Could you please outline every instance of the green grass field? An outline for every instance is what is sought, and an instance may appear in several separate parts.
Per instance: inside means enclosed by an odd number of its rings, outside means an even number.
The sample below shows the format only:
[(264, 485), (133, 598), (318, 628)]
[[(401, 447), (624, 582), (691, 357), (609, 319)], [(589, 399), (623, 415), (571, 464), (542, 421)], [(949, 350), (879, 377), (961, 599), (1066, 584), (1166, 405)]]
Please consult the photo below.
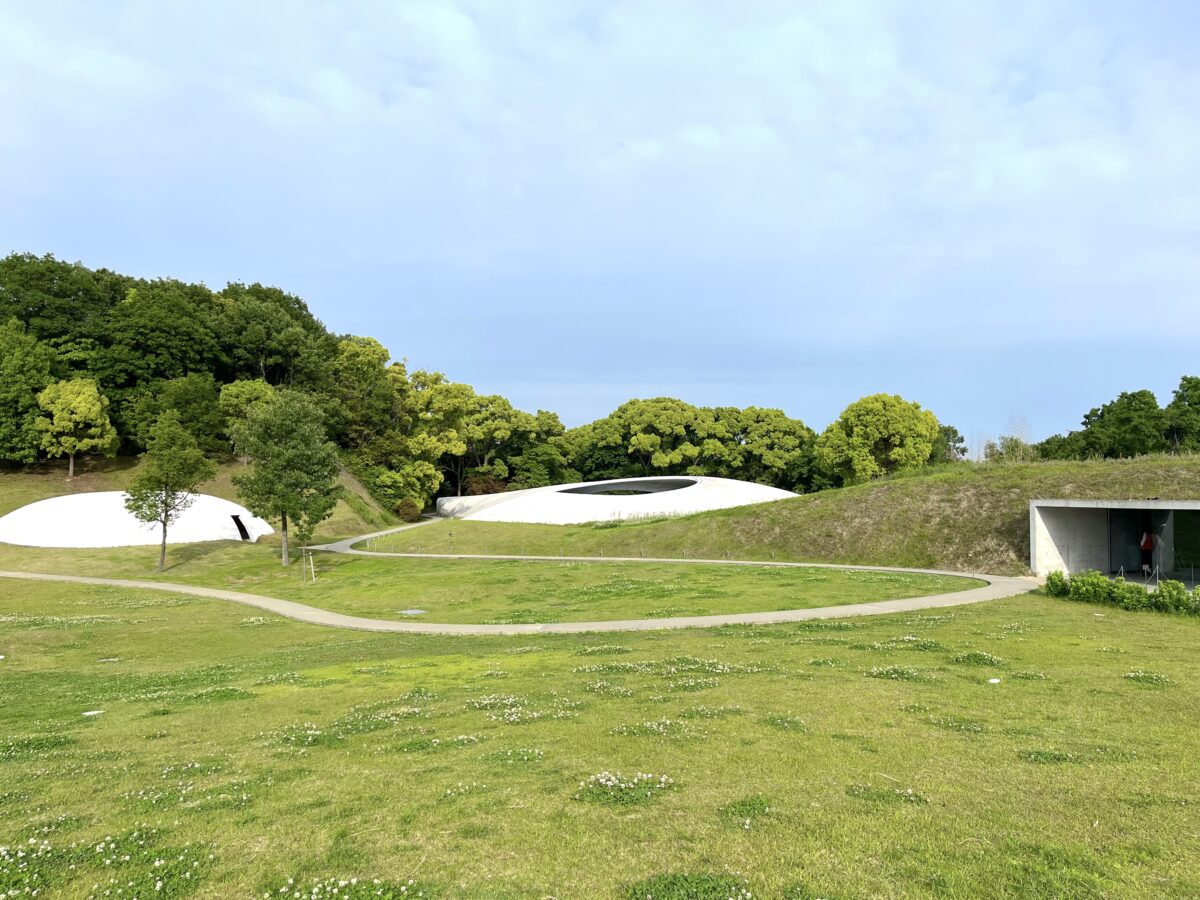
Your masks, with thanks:
[[(1190, 898), (1200, 895), (1200, 766), (1200, 621), (1026, 596), (945, 610), (797, 624), (594, 636), (462, 637), (372, 634), (308, 626), (232, 604), (162, 593), (0, 579), (0, 897), (284, 897), (599, 898), (689, 900), (895, 897)], [(318, 583), (303, 584), (300, 567), (278, 567), (275, 546), (218, 542), (170, 548), (166, 580), (238, 589), (386, 619), (416, 605), (430, 621), (543, 621), (790, 608), (967, 588), (967, 578), (643, 564), (415, 560), (317, 555)], [(381, 548), (454, 551), (828, 559), (851, 562), (953, 564), (952, 547), (998, 548), (991, 564), (1003, 571), (1011, 520), (1035, 478), (1066, 478), (1045, 495), (1100, 491), (1102, 470), (1081, 464), (946, 473), (685, 519), (610, 527), (549, 528), (446, 521), (380, 540)], [(156, 548), (68, 551), (0, 546), (0, 568), (152, 579)], [(0, 475), (0, 512), (64, 489), (117, 489), (129, 472), (106, 463), (67, 488), (55, 472)], [(1109, 468), (1110, 484), (1170, 496), (1152, 483), (1169, 476), (1186, 493), (1195, 462), (1155, 460)], [(900, 524), (924, 503), (931, 523), (959, 512), (965, 537), (944, 541), (918, 561)], [(349, 536), (391, 523), (352, 484), (323, 537)], [(229, 466), (210, 491), (229, 495)], [(995, 515), (989, 532), (971, 502)]]
[[(629, 634), (618, 637), (451, 638), (353, 633), (302, 625), (226, 604), (147, 592), (5, 581), (0, 638), (0, 840), (0, 893), (40, 886), (42, 897), (135, 896), (253, 897), (315, 879), (378, 878), (429, 896), (497, 898), (645, 896), (647, 878), (655, 897), (725, 897), (742, 882), (756, 897), (1195, 897), (1200, 891), (1195, 751), (1200, 730), (1200, 623), (1027, 596), (940, 612), (782, 626)], [(655, 775), (652, 786), (623, 789), (588, 780), (604, 772)]]
[[(672, 565), (668, 564), (386, 559), (316, 553), (317, 582), (309, 583), (301, 566), (281, 567), (275, 547), (231, 542), (210, 542), (170, 548), (168, 569), (160, 575), (156, 570), (157, 547), (66, 550), (23, 548), (0, 544), (0, 569), (171, 581), (258, 593), (354, 615), (388, 619), (408, 618), (429, 621), (509, 624), (704, 615), (831, 606), (952, 592), (979, 586), (980, 582), (965, 578), (891, 572)], [(401, 612), (421, 608), (423, 614), (404, 616)]]

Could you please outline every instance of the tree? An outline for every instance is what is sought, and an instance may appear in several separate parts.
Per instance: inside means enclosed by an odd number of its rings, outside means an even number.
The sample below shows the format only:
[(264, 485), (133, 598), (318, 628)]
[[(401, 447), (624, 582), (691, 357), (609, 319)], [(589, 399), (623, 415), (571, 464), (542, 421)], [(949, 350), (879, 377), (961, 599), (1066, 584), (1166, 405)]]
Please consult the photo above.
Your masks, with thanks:
[(403, 363), (393, 363), (386, 371), (392, 390), (392, 404), (384, 428), (356, 452), (356, 471), (378, 499), (395, 510), (404, 499), (410, 499), (422, 506), (440, 487), (444, 477), (441, 465), (443, 457), (465, 454), (466, 447), (458, 435), (458, 429), (474, 394), (469, 386), (450, 382), (441, 373), (420, 371), (409, 374)]
[(504, 482), (511, 475), (510, 462), (537, 441), (538, 421), (534, 416), (513, 407), (507, 399), (498, 395), (476, 395), (472, 392), (465, 415), (460, 419), (456, 431), (465, 448), (461, 454), (449, 454), (444, 458), (443, 465), (453, 479), (453, 488), (460, 497), (470, 479), (486, 480), (499, 485), (502, 491)]
[(337, 355), (333, 362), (333, 397), (335, 405), (331, 415), (337, 434), (352, 446), (360, 446), (378, 435), (388, 427), (395, 402), (395, 388), (388, 376), (387, 366), (390, 356), (388, 350), (373, 338), (351, 336), (339, 341)]
[(37, 397), (39, 407), (49, 415), (39, 417), (34, 423), (41, 436), (41, 447), (52, 457), (67, 455), (69, 459), (68, 479), (74, 477), (75, 456), (80, 453), (100, 452), (110, 455), (116, 452), (119, 438), (107, 415), (108, 399), (101, 394), (95, 380), (80, 378), (50, 384)]
[(957, 428), (951, 425), (941, 424), (939, 428), (939, 434), (934, 443), (929, 462), (933, 464), (938, 464), (958, 462), (964, 460), (967, 454), (966, 441)]
[(1173, 452), (1193, 452), (1200, 451), (1200, 377), (1192, 376), (1183, 376), (1171, 402), (1166, 408), (1168, 438)]
[(259, 378), (235, 381), (222, 386), (219, 393), (218, 406), (229, 428), (246, 417), (251, 407), (256, 403), (273, 400), (276, 395), (275, 388)]
[(160, 415), (148, 435), (146, 452), (142, 454), (143, 464), (133, 476), (126, 491), (125, 507), (141, 522), (161, 525), (161, 540), (158, 570), (163, 572), (165, 565), (168, 529), (193, 502), (200, 484), (216, 475), (216, 465), (206, 457), (191, 433), (182, 426), (179, 413), (170, 408)]
[(1084, 456), (1112, 458), (1130, 457), (1167, 450), (1167, 415), (1159, 406), (1155, 396), (1149, 389), (1131, 392), (1123, 392), (1114, 400), (1090, 412), (1084, 417), (1081, 438)]
[(25, 325), (17, 319), (10, 319), (7, 323), (0, 322), (0, 460), (30, 464), (36, 460), (41, 439), (36, 424), (40, 411), (36, 396), (53, 380), (51, 373), (56, 357), (51, 349), (27, 332)]
[(209, 455), (228, 454), (229, 445), (226, 439), (227, 422), (219, 403), (218, 389), (211, 373), (194, 372), (182, 377), (159, 382), (152, 393), (144, 393), (134, 401), (126, 420), (134, 437), (141, 446), (146, 446), (151, 431), (163, 411), (172, 410), (178, 412), (181, 425), (196, 439), (198, 445)]
[(688, 474), (712, 475), (750, 481), (791, 490), (807, 491), (810, 482), (811, 454), (816, 434), (801, 421), (788, 417), (782, 410), (753, 407), (742, 409), (727, 407), (713, 410), (713, 426), (708, 429), (708, 437), (701, 442), (701, 454), (688, 470)]
[(319, 407), (308, 396), (292, 390), (280, 390), (274, 402), (252, 404), (244, 420), (233, 426), (235, 448), (239, 454), (249, 458), (252, 467), (247, 474), (235, 476), (234, 483), (247, 506), (259, 517), (279, 520), (281, 525), (283, 566), (289, 565), (289, 525), (294, 525), (297, 538), (306, 543), (316, 526), (331, 514), (338, 495), (337, 483), (340, 467), (336, 446), (327, 439)]
[(876, 394), (861, 399), (847, 407), (840, 417), (823, 432), (816, 444), (816, 453), (819, 465), (825, 474), (843, 484), (855, 484), (890, 473), (918, 468), (927, 464), (939, 434), (939, 424), (932, 413), (898, 395)]
[(520, 489), (575, 482), (581, 480), (581, 474), (572, 467), (571, 445), (566, 437), (563, 425), (557, 414), (539, 409), (534, 417), (535, 423), (535, 436), (533, 442), (520, 453), (509, 460), (510, 476), (509, 489)]

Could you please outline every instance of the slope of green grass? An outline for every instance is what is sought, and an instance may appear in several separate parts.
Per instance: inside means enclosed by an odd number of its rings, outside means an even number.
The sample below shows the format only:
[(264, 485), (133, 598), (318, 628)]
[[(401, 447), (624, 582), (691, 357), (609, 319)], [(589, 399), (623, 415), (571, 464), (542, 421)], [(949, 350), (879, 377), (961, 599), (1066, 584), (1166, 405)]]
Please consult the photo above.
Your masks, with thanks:
[(1026, 574), (1028, 567), (1028, 502), (1035, 498), (1200, 498), (1200, 456), (1107, 461), (1033, 463), (1020, 465), (962, 464), (919, 475), (824, 492), (773, 503), (643, 523), (572, 526), (534, 526), (460, 520), (439, 523), (375, 541), (371, 547), (379, 550), (431, 552), (462, 552), (629, 556), (776, 559), (917, 567), (1000, 574)]
[[(1200, 843), (1195, 839), (1200, 731), (1200, 622), (1027, 596), (946, 611), (798, 625), (622, 635), (471, 639), (355, 633), (302, 625), (227, 604), (150, 592), (7, 581), (0, 591), (0, 848), (0, 892), (40, 887), (42, 897), (135, 896), (250, 898), (327, 879), (376, 879), (442, 898), (627, 898), (650, 882), (655, 896), (725, 897), (742, 884), (757, 898), (837, 897), (1076, 898), (1188, 898), (1200, 895)], [(654, 775), (637, 790), (611, 786), (605, 773)]]
[[(138, 464), (136, 458), (118, 457), (110, 460), (87, 458), (77, 462), (77, 478), (67, 480), (65, 463), (54, 461), (23, 468), (0, 468), (0, 515), (41, 499), (72, 493), (123, 490)], [(365, 533), (394, 525), (398, 520), (378, 506), (355, 479), (344, 472), (340, 479), (342, 494), (331, 517), (317, 528), (317, 538), (331, 540)], [(201, 487), (202, 492), (241, 503), (231, 478), (242, 468), (238, 463), (221, 464), (215, 477)], [(277, 543), (278, 537), (264, 540)]]

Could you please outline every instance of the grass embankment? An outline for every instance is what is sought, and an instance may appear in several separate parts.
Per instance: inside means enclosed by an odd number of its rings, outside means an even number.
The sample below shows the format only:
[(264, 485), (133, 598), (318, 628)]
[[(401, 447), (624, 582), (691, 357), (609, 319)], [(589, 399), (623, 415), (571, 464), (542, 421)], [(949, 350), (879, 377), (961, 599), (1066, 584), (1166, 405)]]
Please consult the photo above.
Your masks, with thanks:
[[(77, 478), (67, 481), (65, 463), (47, 462), (19, 469), (0, 468), (0, 515), (39, 500), (71, 493), (123, 490), (138, 464), (137, 458), (118, 457), (110, 460), (87, 458), (77, 463)], [(394, 525), (398, 520), (382, 509), (352, 476), (344, 472), (340, 479), (341, 495), (331, 517), (318, 526), (316, 540), (331, 540), (354, 536)], [(201, 487), (201, 492), (241, 503), (231, 478), (243, 468), (239, 463), (228, 463), (220, 465), (216, 477)], [(262, 540), (278, 545), (279, 537), (275, 535)]]
[[(1195, 803), (1200, 783), (1193, 752), (1200, 739), (1200, 623), (1027, 596), (949, 611), (797, 625), (621, 635), (619, 640), (579, 636), (469, 639), (351, 633), (302, 625), (222, 603), (147, 592), (32, 583), (5, 592), (0, 629), (0, 846), (22, 847), (22, 859), (0, 856), (0, 890), (39, 885), (43, 896), (81, 898), (133, 883), (122, 896), (262, 897), (295, 879), (381, 878), (446, 898), (628, 897), (652, 876), (692, 874), (691, 884), (744, 883), (759, 898), (900, 896), (1184, 898), (1200, 895)], [(605, 771), (670, 777), (646, 794), (580, 783)]]
[(1200, 498), (1200, 457), (1146, 457), (1134, 460), (1036, 463), (1019, 465), (961, 464), (924, 474), (813, 494), (785, 501), (644, 523), (559, 526), (520, 525), (459, 520), (439, 523), (376, 541), (373, 549), (402, 552), (447, 552), (450, 548), (463, 553), (523, 553), (553, 555), (689, 557), (793, 560), (915, 567), (999, 574), (1027, 574), (1029, 557), (1028, 502), (1035, 498)]
[[(273, 547), (232, 542), (209, 542), (169, 548), (169, 569), (156, 573), (157, 547), (51, 550), (0, 545), (0, 569), (181, 582), (261, 594), (354, 615), (387, 619), (415, 619), (434, 622), (515, 624), (704, 615), (822, 607), (952, 592), (979, 586), (979, 582), (967, 578), (884, 572), (671, 565), (666, 564), (377, 559), (318, 553), (315, 558), (318, 580), (311, 584), (299, 565), (284, 570)], [(416, 615), (401, 615), (412, 608), (425, 611)]]

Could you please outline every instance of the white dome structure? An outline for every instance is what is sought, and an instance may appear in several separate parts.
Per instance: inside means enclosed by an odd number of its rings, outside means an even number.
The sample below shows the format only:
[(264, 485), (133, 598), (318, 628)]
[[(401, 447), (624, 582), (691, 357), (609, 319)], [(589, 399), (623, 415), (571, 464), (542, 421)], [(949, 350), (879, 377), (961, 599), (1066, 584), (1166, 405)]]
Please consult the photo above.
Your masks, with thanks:
[(681, 515), (786, 499), (797, 495), (784, 490), (755, 483), (707, 476), (658, 476), (575, 483), (477, 496), (440, 498), (437, 502), (438, 515), (469, 520), (563, 525)]
[[(162, 539), (159, 526), (141, 522), (125, 509), (125, 493), (120, 491), (70, 494), (46, 499), (22, 507), (0, 518), (0, 542), (35, 547), (86, 548), (150, 545), (158, 545)], [(274, 531), (272, 527), (240, 505), (218, 497), (200, 494), (194, 497), (192, 505), (182, 513), (168, 531), (168, 544), (175, 544), (215, 540), (255, 540)]]

